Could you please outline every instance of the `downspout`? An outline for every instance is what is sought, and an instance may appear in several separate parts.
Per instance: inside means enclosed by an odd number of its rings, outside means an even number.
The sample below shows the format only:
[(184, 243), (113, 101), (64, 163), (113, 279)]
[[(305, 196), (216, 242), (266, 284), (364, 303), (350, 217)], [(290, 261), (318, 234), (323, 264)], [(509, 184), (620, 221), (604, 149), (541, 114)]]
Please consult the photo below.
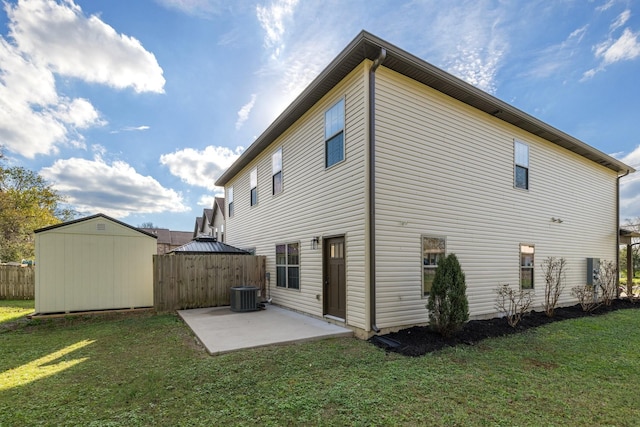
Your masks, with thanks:
[(369, 191), (368, 195), (369, 201), (369, 214), (368, 218), (369, 224), (369, 265), (370, 321), (371, 329), (376, 333), (380, 331), (376, 324), (376, 243), (375, 238), (376, 234), (375, 221), (375, 73), (378, 68), (386, 58), (386, 49), (381, 48), (379, 56), (373, 63), (369, 72), (369, 167)]
[[(616, 194), (616, 258), (616, 270), (619, 270), (620, 254), (619, 256), (620, 246), (620, 179), (630, 174), (630, 170), (627, 170), (625, 174), (617, 177)], [(618, 271), (616, 278), (616, 282), (617, 296), (619, 297), (620, 290), (619, 285), (619, 280), (620, 272)], [(627, 282), (629, 279), (628, 274), (627, 276)], [(627, 270), (627, 274), (629, 273)]]

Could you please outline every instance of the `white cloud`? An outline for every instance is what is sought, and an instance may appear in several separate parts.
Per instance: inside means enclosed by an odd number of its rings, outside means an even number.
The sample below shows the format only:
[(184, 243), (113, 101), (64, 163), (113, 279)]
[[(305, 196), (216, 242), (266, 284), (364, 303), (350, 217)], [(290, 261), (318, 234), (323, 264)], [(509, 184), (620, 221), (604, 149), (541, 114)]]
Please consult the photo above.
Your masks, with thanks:
[[(500, 7), (496, 7), (495, 2), (477, 1), (462, 1), (446, 3), (448, 7), (441, 7), (436, 1), (420, 3), (421, 10), (416, 10), (417, 4), (408, 5), (396, 12), (403, 15), (396, 24), (406, 28), (396, 27), (396, 31), (400, 33), (399, 37), (407, 37), (415, 39), (415, 47), (407, 45), (406, 49), (411, 51), (482, 90), (492, 93), (496, 92), (496, 77), (504, 58), (510, 47), (507, 23), (513, 22), (513, 7), (506, 3)], [(420, 36), (416, 37), (415, 28), (422, 28)], [(413, 22), (417, 19), (422, 21)]]
[(629, 28), (626, 28), (621, 36), (616, 40), (608, 40), (600, 44), (595, 47), (595, 56), (602, 59), (605, 66), (623, 60), (632, 60), (640, 56), (640, 43), (638, 39), (640, 34), (632, 32)]
[(249, 119), (249, 115), (255, 104), (257, 96), (256, 94), (251, 94), (251, 100), (240, 109), (237, 114), (238, 115), (238, 119), (236, 123), (236, 129), (240, 129), (244, 123)]
[(56, 154), (60, 145), (84, 146), (84, 139), (79, 131), (94, 126), (104, 125), (105, 121), (89, 100), (81, 98), (70, 98), (57, 92), (55, 75), (77, 78), (90, 82), (96, 82), (119, 88), (130, 87), (137, 91), (161, 92), (164, 82), (161, 70), (152, 54), (144, 50), (137, 40), (117, 33), (95, 16), (85, 17), (80, 8), (70, 0), (59, 2), (51, 0), (22, 0), (15, 4), (5, 3), (9, 32), (8, 38), (0, 37), (0, 140), (8, 151), (30, 158), (40, 154)]
[(614, 20), (610, 26), (610, 31), (607, 39), (593, 46), (594, 57), (600, 61), (599, 65), (586, 71), (583, 75), (582, 81), (588, 80), (598, 73), (605, 70), (608, 66), (617, 62), (633, 60), (640, 57), (640, 32), (634, 32), (629, 28), (625, 28), (620, 36), (616, 38), (612, 35), (616, 30), (624, 26), (631, 16), (630, 10), (625, 10)]
[(272, 55), (275, 59), (280, 55), (284, 47), (283, 38), (286, 31), (285, 24), (292, 16), (296, 6), (299, 0), (275, 0), (267, 7), (260, 5), (256, 6), (256, 15), (262, 27), (265, 31), (265, 47), (273, 50)]
[(573, 66), (572, 62), (574, 56), (579, 50), (581, 43), (584, 38), (588, 28), (588, 24), (571, 32), (567, 38), (560, 43), (547, 47), (539, 52), (533, 57), (528, 65), (528, 69), (525, 75), (540, 78), (547, 78), (559, 73), (559, 70), (565, 70)]
[(168, 8), (178, 10), (186, 14), (193, 15), (208, 15), (217, 13), (222, 9), (229, 6), (231, 4), (226, 0), (155, 0), (160, 4)]
[[(625, 177), (620, 180), (620, 216), (622, 220), (640, 218), (640, 172), (636, 172)], [(637, 146), (634, 150), (626, 154), (617, 152), (615, 157), (624, 163), (629, 165), (640, 171), (640, 146)]]
[(628, 8), (627, 10), (623, 11), (610, 26), (610, 30), (613, 31), (618, 28), (622, 27), (629, 19), (631, 16), (631, 12)]
[(81, 8), (70, 0), (60, 3), (53, 0), (21, 0), (15, 7), (7, 6), (7, 13), (11, 23), (10, 33), (21, 52), (26, 52), (33, 61), (41, 66), (49, 67), (52, 72), (65, 76), (78, 78), (88, 82), (98, 83), (121, 89), (131, 87), (137, 92), (162, 92), (165, 81), (162, 71), (153, 54), (145, 50), (137, 39), (118, 33), (111, 27), (94, 15), (87, 17), (83, 14)]
[(596, 8), (596, 11), (601, 12), (605, 11), (612, 7), (616, 2), (616, 0), (608, 0), (607, 2), (600, 6)]
[(212, 190), (216, 189), (214, 182), (243, 152), (243, 148), (239, 147), (234, 150), (226, 147), (208, 146), (201, 151), (192, 148), (188, 148), (168, 154), (163, 154), (160, 158), (160, 163), (168, 167), (171, 174), (178, 177), (185, 183), (195, 186), (203, 187)]
[(144, 125), (140, 125), (142, 126), (127, 126), (122, 128), (118, 130), (110, 131), (111, 134), (116, 134), (122, 132), (123, 132), (144, 131), (149, 130), (151, 126)]
[(52, 166), (43, 168), (39, 174), (53, 184), (54, 188), (67, 198), (67, 202), (80, 212), (89, 214), (100, 212), (121, 218), (134, 214), (169, 212), (185, 212), (190, 210), (183, 202), (182, 196), (174, 190), (165, 188), (160, 183), (150, 176), (143, 176), (137, 173), (133, 167), (122, 161), (116, 161), (111, 164), (107, 163), (97, 154), (94, 160), (75, 158), (57, 160)]
[(197, 205), (206, 208), (212, 208), (216, 197), (224, 197), (224, 192), (222, 188), (218, 188), (216, 192), (212, 195), (209, 194), (203, 195), (198, 199)]

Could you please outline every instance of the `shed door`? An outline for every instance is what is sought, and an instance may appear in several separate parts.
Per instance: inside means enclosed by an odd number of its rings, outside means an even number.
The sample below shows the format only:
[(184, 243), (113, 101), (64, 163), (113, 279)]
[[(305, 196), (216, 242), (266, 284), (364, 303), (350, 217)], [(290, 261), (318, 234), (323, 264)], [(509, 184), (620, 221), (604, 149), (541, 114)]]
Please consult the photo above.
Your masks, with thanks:
[(334, 316), (341, 319), (345, 319), (346, 313), (346, 290), (345, 267), (345, 241), (344, 237), (337, 237), (323, 240), (324, 256), (323, 262), (324, 268), (324, 290), (323, 294), (324, 310), (324, 314)]

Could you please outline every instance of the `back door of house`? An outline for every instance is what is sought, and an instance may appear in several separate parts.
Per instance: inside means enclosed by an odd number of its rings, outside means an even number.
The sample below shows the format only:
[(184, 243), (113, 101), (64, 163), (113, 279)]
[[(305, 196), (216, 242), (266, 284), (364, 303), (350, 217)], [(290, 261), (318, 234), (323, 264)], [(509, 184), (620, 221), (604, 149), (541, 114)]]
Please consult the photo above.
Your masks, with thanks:
[(323, 245), (324, 251), (323, 261), (324, 271), (324, 289), (323, 296), (324, 314), (337, 317), (341, 319), (345, 319), (346, 313), (346, 288), (345, 265), (345, 241), (344, 237), (326, 238)]

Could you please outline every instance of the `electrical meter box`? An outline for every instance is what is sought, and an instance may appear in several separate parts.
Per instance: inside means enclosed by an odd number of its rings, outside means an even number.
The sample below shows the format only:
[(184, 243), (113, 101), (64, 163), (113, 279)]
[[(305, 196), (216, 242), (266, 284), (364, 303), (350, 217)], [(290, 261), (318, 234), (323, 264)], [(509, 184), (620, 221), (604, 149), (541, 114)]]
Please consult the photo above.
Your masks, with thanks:
[(600, 277), (600, 262), (599, 258), (587, 258), (586, 285), (598, 285)]

